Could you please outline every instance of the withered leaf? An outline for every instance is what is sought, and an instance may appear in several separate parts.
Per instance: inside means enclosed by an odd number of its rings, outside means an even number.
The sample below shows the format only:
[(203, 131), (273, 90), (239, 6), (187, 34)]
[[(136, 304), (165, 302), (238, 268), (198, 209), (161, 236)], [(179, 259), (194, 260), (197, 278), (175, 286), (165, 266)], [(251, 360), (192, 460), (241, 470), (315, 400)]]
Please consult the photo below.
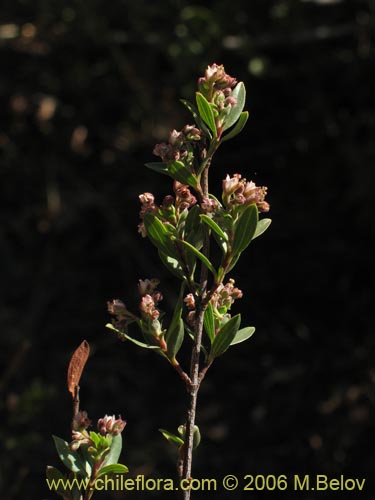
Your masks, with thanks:
[(67, 384), (68, 390), (74, 399), (75, 393), (75, 389), (79, 384), (82, 374), (84, 368), (90, 353), (90, 347), (88, 342), (85, 339), (75, 351), (72, 356), (68, 367), (67, 376)]

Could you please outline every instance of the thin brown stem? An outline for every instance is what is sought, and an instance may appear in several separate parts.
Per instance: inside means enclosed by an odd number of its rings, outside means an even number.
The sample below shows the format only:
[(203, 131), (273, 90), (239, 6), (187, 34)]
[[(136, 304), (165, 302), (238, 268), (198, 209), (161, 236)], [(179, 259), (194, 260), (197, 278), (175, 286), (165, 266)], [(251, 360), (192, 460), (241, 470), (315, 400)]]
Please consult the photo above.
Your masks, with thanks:
[[(183, 451), (183, 463), (182, 478), (188, 480), (191, 478), (194, 430), (198, 395), (200, 383), (200, 355), (202, 340), (204, 317), (206, 307), (205, 296), (207, 292), (208, 269), (202, 264), (201, 270), (199, 290), (200, 294), (197, 300), (194, 334), (194, 343), (191, 358), (190, 375), (191, 383), (187, 385), (189, 396), (189, 401), (186, 421), (185, 440)], [(202, 194), (202, 198), (208, 198), (209, 187), (208, 186), (208, 172), (211, 159), (209, 159), (203, 172), (201, 182)], [(207, 231), (205, 231), (202, 252), (205, 256), (209, 256), (209, 236)], [(190, 500), (190, 490), (183, 491), (183, 500)]]
[(73, 417), (75, 417), (78, 413), (79, 412), (80, 400), (79, 394), (80, 388), (77, 384), (74, 389), (73, 408)]

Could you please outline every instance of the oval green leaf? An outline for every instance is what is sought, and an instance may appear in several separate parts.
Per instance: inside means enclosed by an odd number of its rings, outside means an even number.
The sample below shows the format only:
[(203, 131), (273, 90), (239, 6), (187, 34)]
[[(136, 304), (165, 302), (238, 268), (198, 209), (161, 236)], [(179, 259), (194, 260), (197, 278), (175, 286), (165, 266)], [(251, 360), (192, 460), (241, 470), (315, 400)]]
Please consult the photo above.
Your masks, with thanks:
[(192, 174), (191, 170), (180, 161), (175, 161), (167, 164), (168, 173), (173, 179), (178, 181), (184, 184), (187, 184), (193, 188), (197, 188), (198, 183), (196, 177)]
[(97, 475), (97, 477), (98, 477), (109, 474), (121, 474), (128, 473), (128, 467), (122, 464), (116, 463), (105, 466), (103, 466), (99, 471)]
[(200, 215), (201, 220), (206, 224), (221, 238), (225, 241), (228, 242), (229, 239), (227, 235), (214, 220), (210, 217), (204, 214)]
[(236, 335), (239, 329), (241, 321), (241, 315), (239, 314), (230, 319), (219, 331), (216, 336), (212, 345), (209, 357), (211, 361), (215, 358), (221, 355), (228, 349)]
[(201, 260), (201, 261), (214, 276), (215, 278), (216, 276), (216, 272), (213, 265), (206, 256), (205, 256), (196, 248), (185, 240), (178, 239), (172, 238), (175, 240), (179, 243), (183, 244), (190, 253), (192, 253)]
[(199, 114), (202, 119), (206, 124), (212, 132), (214, 137), (217, 137), (217, 131), (213, 112), (211, 107), (209, 103), (206, 99), (201, 93), (197, 92), (196, 95), (196, 100)]
[(224, 142), (233, 138), (239, 134), (241, 132), (245, 125), (248, 119), (249, 115), (250, 114), (246, 111), (241, 113), (239, 119), (236, 124), (233, 128), (229, 133), (222, 137), (221, 142)]
[(207, 308), (204, 314), (204, 327), (211, 344), (212, 344), (215, 338), (215, 323), (212, 305), (210, 301), (207, 306)]
[(123, 338), (140, 347), (148, 349), (160, 350), (160, 347), (154, 345), (146, 344), (135, 339), (126, 334), (126, 333), (116, 329), (114, 325), (110, 323), (108, 323), (104, 326), (109, 329), (114, 331)]
[(58, 437), (53, 435), (53, 438), (58, 455), (63, 464), (70, 470), (73, 472), (79, 473), (84, 477), (87, 475), (85, 465), (82, 460), (78, 453), (70, 450), (69, 445), (66, 441)]
[(230, 345), (232, 346), (240, 343), (245, 341), (250, 338), (254, 334), (255, 330), (255, 327), (247, 327), (240, 329), (236, 334), (233, 340)]
[(173, 245), (171, 241), (171, 234), (173, 231), (173, 227), (169, 227), (161, 222), (159, 218), (153, 214), (149, 213), (144, 216), (144, 222), (147, 232), (148, 237), (155, 246), (164, 253), (171, 256), (176, 257), (176, 253)]
[(233, 90), (231, 96), (237, 99), (236, 105), (232, 107), (226, 119), (225, 120), (223, 130), (225, 131), (237, 122), (243, 110), (245, 104), (246, 98), (246, 91), (245, 86), (243, 82), (239, 82)]
[(164, 429), (159, 429), (159, 431), (168, 442), (175, 444), (175, 445), (180, 446), (184, 444), (184, 440), (172, 433)]
[(120, 434), (113, 436), (113, 437), (109, 453), (106, 457), (104, 461), (104, 466), (109, 466), (113, 464), (117, 464), (119, 458), (121, 453), (122, 447), (122, 437), (121, 432)]
[(245, 208), (241, 214), (235, 224), (234, 233), (234, 239), (232, 249), (233, 255), (236, 255), (240, 253), (245, 250), (250, 243), (255, 233), (257, 225), (258, 219), (258, 212), (257, 207), (254, 203)]
[(270, 225), (272, 221), (271, 219), (265, 218), (264, 219), (260, 219), (257, 224), (257, 226), (254, 235), (252, 239), (255, 239), (266, 231)]

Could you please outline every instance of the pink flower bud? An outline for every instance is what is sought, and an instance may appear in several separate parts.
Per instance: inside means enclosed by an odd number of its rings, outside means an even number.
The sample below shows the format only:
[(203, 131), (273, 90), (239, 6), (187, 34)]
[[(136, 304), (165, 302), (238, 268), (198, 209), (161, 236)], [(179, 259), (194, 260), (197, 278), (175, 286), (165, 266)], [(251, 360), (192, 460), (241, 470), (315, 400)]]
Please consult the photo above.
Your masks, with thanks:
[(240, 184), (241, 175), (239, 174), (234, 174), (232, 178), (230, 178), (228, 174), (225, 179), (225, 181), (224, 179), (222, 185), (223, 191), (223, 195), (228, 196), (232, 194), (239, 188)]
[(192, 310), (195, 309), (195, 299), (192, 293), (190, 293), (184, 298), (184, 302), (186, 303), (188, 309)]
[(148, 294), (147, 294), (142, 297), (140, 308), (141, 312), (147, 317), (151, 319), (156, 319), (158, 318), (160, 314), (158, 310), (156, 309), (154, 299)]
[(106, 415), (102, 418), (97, 421), (97, 427), (101, 435), (106, 436), (104, 435), (110, 434), (114, 436), (120, 434), (123, 430), (126, 424), (127, 423), (120, 418), (116, 420), (115, 415), (110, 416)]
[[(86, 429), (90, 426), (92, 422), (91, 421), (88, 417), (88, 415), (86, 411), (79, 411), (74, 417), (72, 423), (72, 430), (75, 431), (81, 431)], [(120, 302), (122, 301), (118, 301), (116, 302)]]
[(147, 193), (140, 194), (139, 197), (140, 202), (144, 205), (150, 205), (154, 204), (155, 199), (153, 194), (151, 193), (145, 192)]

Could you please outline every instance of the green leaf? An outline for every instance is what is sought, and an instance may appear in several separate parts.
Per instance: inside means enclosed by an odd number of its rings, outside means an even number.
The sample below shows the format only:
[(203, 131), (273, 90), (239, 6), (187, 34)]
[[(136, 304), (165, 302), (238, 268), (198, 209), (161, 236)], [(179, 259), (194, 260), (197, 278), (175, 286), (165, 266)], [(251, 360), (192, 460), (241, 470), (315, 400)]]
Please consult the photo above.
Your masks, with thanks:
[(249, 115), (250, 114), (246, 111), (241, 113), (239, 119), (236, 124), (230, 132), (222, 137), (221, 142), (225, 142), (225, 141), (233, 138), (236, 136), (241, 132), (245, 125), (248, 119)]
[(183, 244), (189, 251), (197, 256), (212, 274), (216, 277), (216, 272), (213, 265), (206, 256), (205, 256), (198, 250), (192, 245), (186, 241), (180, 239), (176, 239), (177, 242)]
[(200, 215), (201, 220), (206, 224), (221, 238), (225, 241), (228, 242), (229, 239), (226, 233), (223, 232), (223, 231), (217, 223), (210, 217), (204, 214)]
[(188, 215), (185, 222), (185, 240), (192, 244), (196, 248), (199, 250), (203, 245), (203, 225), (201, 221), (200, 216), (201, 211), (199, 206), (196, 205), (189, 210)]
[(192, 173), (190, 169), (182, 162), (176, 160), (168, 163), (162, 162), (150, 162), (145, 164), (146, 167), (160, 174), (168, 175), (173, 179), (185, 184), (187, 184), (195, 189), (197, 186), (197, 179)]
[(101, 468), (98, 473), (97, 476), (98, 477), (109, 474), (122, 474), (127, 473), (129, 472), (128, 467), (122, 464), (117, 463), (113, 463), (115, 464), (108, 465)]
[(230, 319), (219, 331), (216, 336), (212, 345), (209, 357), (211, 361), (212, 360), (217, 357), (221, 355), (228, 349), (236, 335), (239, 329), (241, 321), (241, 315), (239, 314)]
[(227, 273), (231, 271), (234, 268), (238, 261), (241, 255), (241, 253), (239, 253), (233, 257), (230, 264), (227, 269), (226, 272)]
[(223, 129), (224, 131), (231, 127), (239, 118), (243, 110), (245, 104), (246, 98), (246, 91), (245, 86), (243, 82), (239, 82), (233, 90), (231, 96), (232, 97), (236, 97), (237, 101), (236, 105), (232, 107), (228, 115), (225, 120)]
[(196, 92), (196, 100), (199, 114), (203, 121), (207, 124), (209, 128), (212, 132), (214, 137), (217, 137), (217, 131), (213, 111), (209, 103), (203, 95), (202, 93)]
[(250, 338), (254, 334), (255, 330), (255, 327), (246, 327), (239, 330), (238, 331), (230, 345), (235, 345), (245, 341)]
[[(171, 359), (175, 359), (176, 356), (182, 345), (184, 337), (184, 324), (181, 317), (175, 325), (173, 329), (168, 329), (167, 338), (166, 336), (167, 346), (167, 354)], [(168, 335), (169, 332), (169, 337)]]
[(161, 433), (167, 441), (177, 445), (178, 446), (180, 446), (184, 444), (184, 440), (174, 434), (164, 429), (159, 429), (159, 433), (160, 431)]
[(193, 442), (193, 449), (196, 449), (199, 445), (201, 441), (201, 434), (198, 426), (196, 425), (194, 425)]
[(46, 471), (46, 477), (48, 486), (50, 490), (55, 492), (59, 495), (65, 500), (71, 500), (71, 491), (67, 487), (66, 491), (63, 487), (64, 484), (67, 479), (67, 477), (61, 473), (58, 469), (52, 466), (47, 466)]
[(113, 436), (113, 437), (109, 453), (106, 457), (104, 461), (104, 466), (109, 466), (113, 464), (117, 464), (119, 458), (121, 453), (122, 447), (122, 437), (121, 432), (120, 434)]
[(263, 218), (265, 219), (260, 219), (257, 224), (257, 226), (254, 235), (252, 239), (255, 239), (266, 231), (270, 225), (272, 221), (271, 219)]
[(162, 262), (172, 274), (181, 279), (185, 278), (185, 276), (181, 266), (178, 260), (164, 253), (160, 250), (159, 251), (159, 255), (160, 259)]
[(205, 134), (207, 136), (211, 139), (212, 135), (209, 129), (199, 115), (198, 109), (191, 103), (187, 100), (181, 99), (181, 103), (191, 112), (197, 125)]
[(193, 188), (197, 188), (198, 183), (196, 177), (192, 173), (188, 167), (182, 162), (177, 160), (167, 164), (168, 173), (173, 179), (178, 181), (184, 184), (187, 184)]
[(182, 284), (177, 302), (175, 307), (173, 316), (170, 325), (166, 334), (165, 338), (167, 345), (167, 354), (171, 359), (175, 359), (176, 356), (182, 345), (184, 337), (184, 325), (183, 321), (181, 317), (182, 313), (183, 296), (185, 287), (184, 284)]
[(212, 344), (215, 338), (215, 321), (213, 312), (213, 308), (211, 302), (208, 302), (207, 308), (204, 314), (204, 327), (207, 334), (210, 340), (211, 344)]
[(254, 235), (257, 226), (258, 218), (258, 211), (256, 205), (252, 204), (245, 208), (241, 214), (235, 224), (234, 233), (234, 239), (232, 249), (233, 256), (240, 253), (245, 250), (250, 243)]
[(55, 446), (60, 459), (67, 468), (73, 472), (79, 473), (86, 478), (86, 474), (87, 476), (85, 465), (79, 455), (76, 451), (71, 451), (68, 443), (64, 440), (58, 437), (53, 435)]
[(150, 349), (158, 350), (161, 348), (159, 347), (154, 345), (146, 344), (135, 339), (129, 336), (125, 333), (117, 329), (110, 323), (109, 323), (104, 326), (109, 329), (115, 331), (116, 333), (120, 335), (127, 340), (138, 346), (143, 348)]
[(158, 173), (162, 174), (169, 175), (168, 169), (166, 163), (162, 162), (150, 162), (145, 164), (146, 167)]
[(144, 222), (147, 232), (148, 237), (155, 246), (164, 253), (173, 257), (176, 257), (175, 253), (175, 249), (171, 240), (171, 235), (173, 231), (173, 227), (169, 228), (167, 225), (162, 223), (159, 218), (152, 214), (149, 213), (144, 216)]

